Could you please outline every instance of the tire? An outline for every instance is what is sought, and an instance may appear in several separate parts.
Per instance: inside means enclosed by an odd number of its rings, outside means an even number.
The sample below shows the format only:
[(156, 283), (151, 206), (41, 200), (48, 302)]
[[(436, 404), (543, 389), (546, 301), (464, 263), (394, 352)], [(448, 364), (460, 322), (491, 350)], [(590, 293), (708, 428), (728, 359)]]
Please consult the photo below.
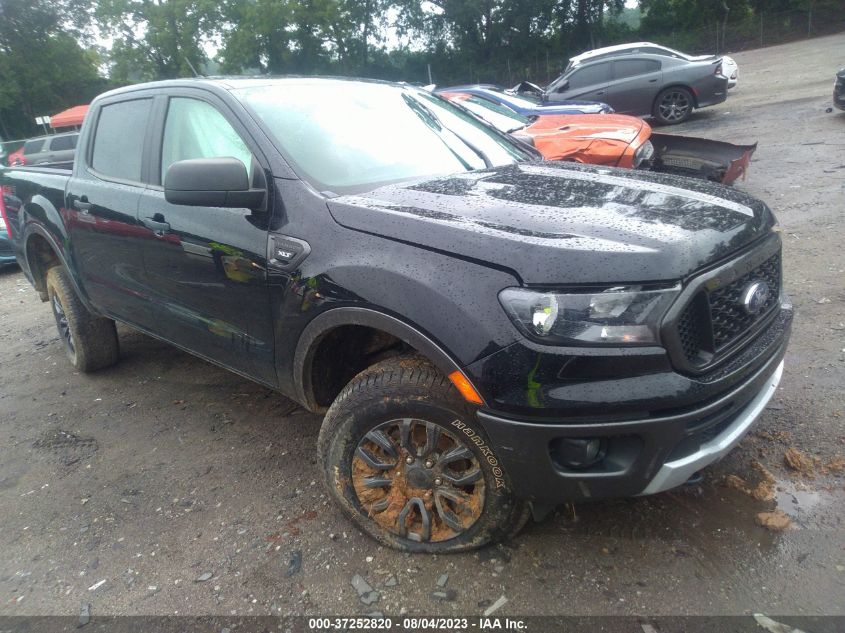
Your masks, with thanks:
[(688, 89), (681, 87), (670, 87), (660, 92), (655, 100), (652, 113), (657, 122), (663, 125), (670, 125), (682, 123), (690, 117), (694, 108), (694, 100), (692, 95)]
[(446, 377), (424, 359), (414, 356), (387, 359), (359, 373), (342, 391), (327, 412), (319, 434), (318, 448), (328, 492), (358, 527), (384, 545), (408, 552), (447, 553), (469, 550), (514, 536), (526, 523), (530, 514), (528, 504), (511, 497), (509, 481), (483, 431), (477, 424), (472, 411)]
[(46, 281), (48, 299), (55, 319), (61, 342), (70, 361), (79, 371), (92, 372), (115, 364), (119, 358), (119, 346), (115, 323), (110, 319), (93, 315), (80, 301), (66, 272), (62, 267), (56, 266), (47, 270)]

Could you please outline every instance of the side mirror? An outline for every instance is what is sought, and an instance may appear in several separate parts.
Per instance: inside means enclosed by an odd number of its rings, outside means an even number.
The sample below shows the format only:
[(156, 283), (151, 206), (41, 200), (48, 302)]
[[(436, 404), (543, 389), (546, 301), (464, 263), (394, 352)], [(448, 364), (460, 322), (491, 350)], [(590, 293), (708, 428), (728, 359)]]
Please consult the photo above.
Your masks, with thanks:
[(191, 159), (174, 162), (167, 170), (164, 181), (165, 199), (172, 204), (191, 206), (200, 206), (256, 209), (264, 203), (265, 191), (261, 189), (250, 189), (248, 173), (243, 163), (234, 157)]

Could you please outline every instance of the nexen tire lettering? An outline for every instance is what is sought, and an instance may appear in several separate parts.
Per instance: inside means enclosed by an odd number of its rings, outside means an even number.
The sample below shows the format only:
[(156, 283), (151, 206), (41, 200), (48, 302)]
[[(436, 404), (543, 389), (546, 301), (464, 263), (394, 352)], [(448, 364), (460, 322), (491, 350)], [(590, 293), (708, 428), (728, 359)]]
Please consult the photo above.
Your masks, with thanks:
[(491, 471), (495, 480), (497, 490), (506, 487), (502, 468), (500, 467), (499, 463), (492, 450), (474, 430), (462, 421), (456, 419), (452, 423), (452, 425), (463, 432), (469, 439), (474, 444), (478, 447), (487, 462), (491, 467)]

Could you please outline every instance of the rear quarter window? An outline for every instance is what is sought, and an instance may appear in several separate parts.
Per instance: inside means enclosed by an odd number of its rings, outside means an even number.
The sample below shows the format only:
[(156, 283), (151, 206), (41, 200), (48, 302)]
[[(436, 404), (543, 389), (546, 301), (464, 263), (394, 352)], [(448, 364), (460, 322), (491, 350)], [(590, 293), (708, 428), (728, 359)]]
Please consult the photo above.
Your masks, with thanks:
[(657, 60), (637, 59), (614, 60), (613, 64), (614, 78), (619, 79), (647, 74), (653, 72), (660, 70), (660, 64)]
[(75, 148), (77, 138), (76, 134), (71, 136), (62, 136), (51, 139), (50, 151), (56, 151), (71, 150)]
[(146, 130), (153, 100), (148, 98), (121, 102), (103, 106), (100, 111), (94, 135), (94, 144), (91, 153), (90, 167), (99, 174), (107, 177), (134, 182), (141, 182), (142, 159)]

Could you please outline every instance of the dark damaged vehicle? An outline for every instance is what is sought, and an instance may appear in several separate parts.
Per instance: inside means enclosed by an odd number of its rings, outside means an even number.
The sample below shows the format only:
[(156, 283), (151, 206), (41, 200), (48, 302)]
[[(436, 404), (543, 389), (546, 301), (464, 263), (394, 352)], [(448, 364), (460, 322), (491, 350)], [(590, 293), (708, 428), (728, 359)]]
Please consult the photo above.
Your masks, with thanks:
[(352, 521), (384, 544), (417, 552), (459, 551), (509, 537), (559, 502), (657, 493), (683, 484), (736, 446), (764, 408), (780, 382), (793, 313), (781, 285), (781, 238), (765, 203), (724, 186), (662, 174), (538, 161), (534, 151), (425, 90), (377, 82), (293, 78), (171, 81), (120, 89), (98, 97), (85, 120), (73, 172), (30, 167), (3, 170), (0, 183), (14, 191), (3, 210), (22, 269), (53, 312), (68, 358), (82, 372), (106, 368), (119, 360), (117, 320), (273, 388), (315, 412), (325, 412), (316, 450), (329, 492)]
[(837, 72), (834, 83), (833, 96), (833, 102), (834, 106), (841, 110), (845, 110), (845, 68), (842, 68)]

